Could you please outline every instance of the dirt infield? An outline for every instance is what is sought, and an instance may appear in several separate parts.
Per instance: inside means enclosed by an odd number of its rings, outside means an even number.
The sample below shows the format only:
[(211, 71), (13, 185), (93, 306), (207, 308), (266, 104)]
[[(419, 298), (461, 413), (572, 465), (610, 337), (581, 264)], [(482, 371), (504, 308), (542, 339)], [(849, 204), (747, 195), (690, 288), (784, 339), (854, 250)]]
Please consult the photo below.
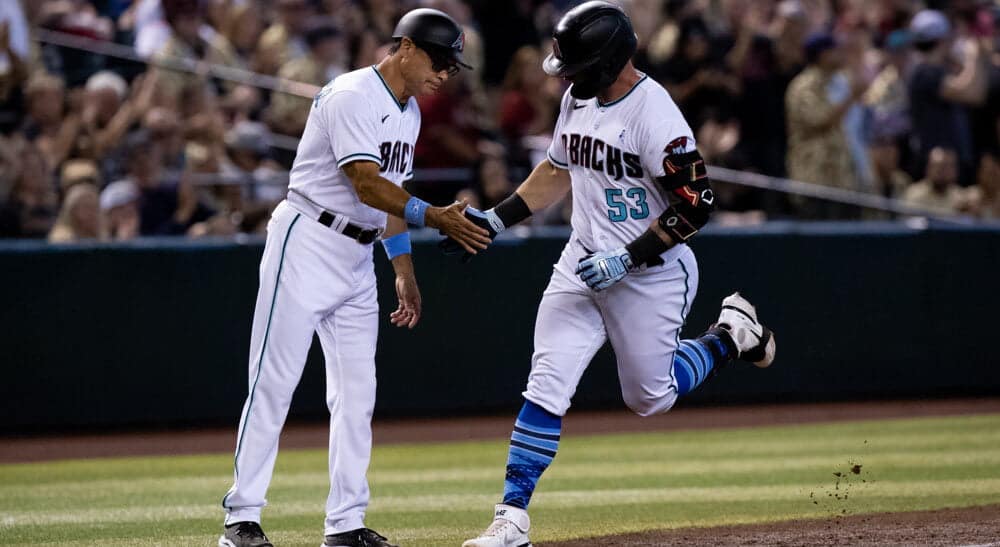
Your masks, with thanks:
[[(942, 400), (766, 405), (701, 408), (678, 408), (659, 416), (641, 418), (627, 411), (603, 412), (570, 412), (564, 422), (564, 436), (624, 432), (686, 430), (913, 417), (1000, 413), (1000, 398)], [(235, 448), (235, 416), (233, 427), (117, 433), (0, 437), (0, 463), (30, 462), (63, 459), (229, 452)], [(373, 427), (375, 444), (493, 439), (503, 439), (509, 436), (513, 420), (512, 415), (493, 417), (456, 417), (435, 419), (391, 420), (375, 419)], [(282, 433), (281, 448), (326, 448), (328, 441), (328, 427), (326, 423), (289, 424)]]
[(755, 525), (678, 529), (544, 544), (537, 547), (630, 546), (703, 546), (762, 545), (792, 547), (847, 545), (912, 546), (974, 546), (979, 547), (1000, 546), (1000, 505), (906, 513), (887, 513), (839, 517), (821, 520), (804, 520)]

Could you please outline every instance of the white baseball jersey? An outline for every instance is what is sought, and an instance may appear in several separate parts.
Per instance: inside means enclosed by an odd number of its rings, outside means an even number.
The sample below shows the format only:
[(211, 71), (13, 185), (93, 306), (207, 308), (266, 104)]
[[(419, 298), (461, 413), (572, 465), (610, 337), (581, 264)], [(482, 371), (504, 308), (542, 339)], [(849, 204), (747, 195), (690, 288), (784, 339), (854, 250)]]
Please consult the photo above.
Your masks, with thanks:
[(669, 411), (678, 395), (672, 362), (680, 341), (679, 334), (697, 292), (699, 273), (694, 254), (686, 244), (676, 245), (661, 255), (663, 264), (640, 268), (603, 292), (594, 292), (574, 273), (580, 259), (592, 252), (621, 248), (646, 231), (671, 201), (655, 179), (665, 174), (664, 163), (669, 155), (694, 150), (694, 139), (690, 128), (664, 87), (644, 76), (626, 95), (608, 104), (573, 98), (568, 92), (563, 98), (548, 158), (555, 166), (570, 170), (573, 204), (572, 223), (573, 233), (556, 265), (540, 304), (535, 325), (534, 352), (525, 398), (560, 416), (566, 413), (581, 376), (597, 350), (609, 339), (615, 352), (623, 398), (628, 407), (642, 416)]
[(667, 155), (695, 150), (695, 142), (691, 129), (665, 89), (644, 75), (626, 95), (608, 104), (601, 104), (597, 98), (586, 100), (575, 99), (567, 91), (564, 95), (552, 142), (548, 150), (548, 159), (558, 167), (568, 169), (572, 178), (573, 208), (571, 224), (576, 236), (585, 247), (592, 250), (607, 250), (623, 246), (641, 235), (669, 204), (666, 193), (654, 179), (665, 175), (664, 160)]
[(329, 459), (330, 489), (327, 499), (324, 534), (335, 534), (363, 527), (369, 495), (366, 473), (371, 452), (371, 420), (376, 394), (375, 355), (378, 326), (378, 302), (371, 244), (362, 244), (317, 221), (316, 207), (304, 207), (300, 197), (369, 228), (385, 226), (386, 214), (361, 203), (341, 167), (355, 160), (370, 160), (380, 165), (380, 175), (398, 185), (412, 174), (413, 152), (421, 118), (414, 98), (400, 106), (374, 66), (339, 76), (316, 95), (291, 173), (289, 198), (278, 205), (270, 221), (260, 272), (260, 283), (253, 320), (248, 382), (249, 392), (238, 429), (233, 485), (223, 500), (227, 522), (259, 521), (277, 454), (280, 433), (315, 333), (319, 335), (326, 366), (327, 399), (331, 426)]
[(289, 189), (303, 195), (326, 210), (349, 217), (354, 223), (370, 227), (384, 227), (387, 214), (361, 203), (351, 182), (341, 169), (345, 165), (356, 160), (369, 160), (380, 164), (380, 175), (398, 185), (412, 177), (413, 154), (420, 127), (421, 118), (416, 99), (411, 96), (405, 105), (400, 104), (376, 68), (372, 66), (341, 75), (325, 86), (314, 99), (290, 175)]

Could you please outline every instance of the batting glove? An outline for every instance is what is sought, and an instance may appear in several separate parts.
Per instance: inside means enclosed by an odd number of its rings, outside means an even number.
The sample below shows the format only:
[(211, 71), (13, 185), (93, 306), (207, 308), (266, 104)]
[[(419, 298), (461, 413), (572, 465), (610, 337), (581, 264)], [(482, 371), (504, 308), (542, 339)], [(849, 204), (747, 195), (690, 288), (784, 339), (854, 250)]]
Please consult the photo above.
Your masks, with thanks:
[(622, 247), (618, 249), (590, 254), (580, 260), (575, 273), (592, 289), (599, 292), (608, 288), (625, 277), (631, 271), (636, 269), (630, 254), (626, 248)]
[[(489, 236), (491, 240), (495, 239), (496, 235), (506, 227), (496, 214), (492, 208), (484, 212), (470, 206), (465, 209), (465, 216), (473, 223), (489, 232)], [(447, 255), (454, 255), (463, 252), (462, 263), (466, 263), (471, 259), (473, 255), (465, 251), (463, 247), (454, 239), (447, 237), (439, 243), (439, 248)]]

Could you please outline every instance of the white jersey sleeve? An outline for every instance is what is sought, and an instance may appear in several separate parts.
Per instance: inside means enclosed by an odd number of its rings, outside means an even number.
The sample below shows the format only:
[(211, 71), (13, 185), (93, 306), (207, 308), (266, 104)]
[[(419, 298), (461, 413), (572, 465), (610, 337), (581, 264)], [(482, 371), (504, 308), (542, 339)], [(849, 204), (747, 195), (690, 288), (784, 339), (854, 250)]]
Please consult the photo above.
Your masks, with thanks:
[(564, 94), (560, 104), (560, 109), (550, 145), (547, 151), (547, 157), (552, 164), (557, 167), (563, 169), (569, 169), (569, 162), (566, 153), (566, 145), (563, 136), (563, 130), (566, 114), (570, 101), (570, 95), (568, 89)]
[(362, 94), (352, 90), (344, 90), (336, 92), (330, 96), (323, 108), (330, 138), (332, 150), (338, 168), (356, 160), (368, 160), (380, 165), (382, 161), (378, 136), (378, 118), (372, 111), (371, 100)]
[(696, 143), (690, 128), (678, 112), (677, 116), (669, 116), (666, 121), (661, 121), (650, 126), (643, 137), (640, 155), (644, 170), (655, 180), (666, 175), (666, 163), (671, 156), (696, 150)]

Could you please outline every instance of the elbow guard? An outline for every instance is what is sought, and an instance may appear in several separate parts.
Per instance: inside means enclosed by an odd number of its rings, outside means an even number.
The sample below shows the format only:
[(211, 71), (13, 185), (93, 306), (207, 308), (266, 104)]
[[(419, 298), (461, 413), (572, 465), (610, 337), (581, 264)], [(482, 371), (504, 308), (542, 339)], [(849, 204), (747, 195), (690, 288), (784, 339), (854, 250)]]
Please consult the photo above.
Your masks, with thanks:
[(670, 205), (658, 219), (659, 226), (677, 242), (686, 241), (695, 235), (707, 222), (711, 213), (714, 209), (714, 194), (710, 186), (706, 168), (703, 159), (696, 150), (664, 157), (663, 164), (666, 175), (657, 179), (660, 184), (669, 194)]

